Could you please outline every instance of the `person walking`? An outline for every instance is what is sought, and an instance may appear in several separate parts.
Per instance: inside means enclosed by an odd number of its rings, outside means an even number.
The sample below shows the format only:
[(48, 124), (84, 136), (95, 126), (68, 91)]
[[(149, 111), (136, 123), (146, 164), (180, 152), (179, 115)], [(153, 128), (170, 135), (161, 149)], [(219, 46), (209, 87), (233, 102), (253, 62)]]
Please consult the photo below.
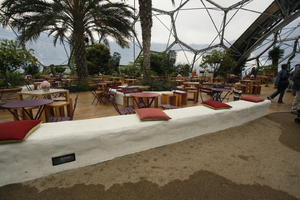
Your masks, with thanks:
[(293, 85), (292, 89), (296, 91), (296, 94), (293, 100), (292, 105), (291, 112), (295, 114), (298, 114), (298, 112), (300, 108), (300, 64), (297, 64), (293, 74), (292, 81), (293, 79)]
[(267, 97), (270, 100), (274, 98), (279, 94), (280, 94), (279, 96), (278, 103), (283, 103), (283, 98), (285, 91), (288, 86), (289, 82), (289, 72), (287, 71), (288, 65), (286, 64), (282, 64), (281, 67), (281, 69), (278, 74), (276, 78), (275, 84), (275, 88), (277, 89), (274, 93)]

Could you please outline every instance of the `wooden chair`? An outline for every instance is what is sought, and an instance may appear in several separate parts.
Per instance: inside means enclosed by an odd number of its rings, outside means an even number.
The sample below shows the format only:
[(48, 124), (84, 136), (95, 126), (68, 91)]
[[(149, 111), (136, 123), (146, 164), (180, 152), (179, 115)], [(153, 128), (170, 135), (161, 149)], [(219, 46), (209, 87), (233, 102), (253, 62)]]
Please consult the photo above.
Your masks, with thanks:
[(75, 97), (74, 106), (72, 110), (68, 116), (64, 116), (56, 117), (58, 116), (50, 117), (48, 121), (49, 122), (56, 122), (65, 121), (69, 121), (73, 120), (74, 115), (77, 105), (79, 95), (78, 95)]
[(177, 90), (173, 91), (173, 93), (176, 97), (177, 103), (176, 101), (176, 106), (180, 106), (187, 105), (187, 92), (185, 90), (179, 89), (175, 89)]
[(109, 93), (109, 99), (110, 103), (114, 106), (115, 110), (121, 115), (134, 114), (135, 112), (134, 108), (130, 106), (122, 108), (119, 108), (119, 107), (115, 101), (116, 93), (111, 91)]
[(93, 90), (92, 93), (94, 97), (92, 103), (93, 104), (96, 100), (96, 104), (100, 103), (104, 104), (108, 102), (108, 98), (107, 100), (108, 96), (109, 88), (107, 87), (103, 90)]
[(211, 97), (209, 98), (212, 98), (212, 90), (210, 88), (206, 88), (201, 86), (200, 85), (199, 90), (201, 101), (202, 103), (204, 101), (203, 97), (203, 93)]

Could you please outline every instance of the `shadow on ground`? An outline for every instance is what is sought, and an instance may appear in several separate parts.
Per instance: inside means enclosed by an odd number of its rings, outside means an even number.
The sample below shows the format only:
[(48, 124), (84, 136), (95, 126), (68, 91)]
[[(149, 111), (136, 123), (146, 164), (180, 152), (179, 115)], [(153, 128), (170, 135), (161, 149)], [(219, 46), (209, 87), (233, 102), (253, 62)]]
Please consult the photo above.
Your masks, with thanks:
[(49, 199), (62, 200), (74, 199), (81, 200), (92, 200), (94, 199), (109, 200), (188, 200), (202, 199), (209, 200), (242, 200), (253, 199), (276, 200), (295, 200), (298, 199), (284, 192), (273, 189), (267, 186), (256, 185), (239, 185), (225, 178), (208, 171), (198, 171), (189, 177), (189, 179), (183, 181), (177, 180), (171, 182), (161, 187), (146, 180), (141, 180), (136, 183), (115, 184), (107, 190), (105, 190), (103, 185), (85, 185), (79, 184), (69, 188), (53, 188), (45, 190), (39, 193), (36, 189), (20, 184), (16, 184), (5, 186), (0, 189), (0, 200), (8, 200), (25, 199), (36, 200), (41, 199), (45, 200)]
[(279, 141), (284, 145), (296, 151), (300, 152), (300, 147), (299, 143), (300, 139), (300, 124), (295, 123), (294, 120), (296, 117), (297, 116), (290, 113), (273, 113), (267, 116), (266, 117), (266, 118), (280, 124), (280, 128), (282, 129), (282, 133), (280, 137), (279, 136)]

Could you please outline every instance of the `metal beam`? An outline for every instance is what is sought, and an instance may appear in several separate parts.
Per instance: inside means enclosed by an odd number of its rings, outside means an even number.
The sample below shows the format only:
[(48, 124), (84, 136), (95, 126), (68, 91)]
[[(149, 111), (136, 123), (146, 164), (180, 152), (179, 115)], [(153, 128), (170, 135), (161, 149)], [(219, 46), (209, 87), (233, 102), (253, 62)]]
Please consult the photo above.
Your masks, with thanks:
[(242, 63), (245, 58), (248, 57), (251, 52), (258, 46), (268, 37), (273, 33), (277, 32), (278, 31), (288, 24), (296, 19), (300, 16), (300, 11), (296, 11), (295, 13), (289, 16), (288, 16), (280, 23), (275, 27), (267, 32), (258, 39), (246, 52), (242, 55), (238, 61), (238, 63)]
[(243, 0), (237, 3), (232, 5), (233, 6), (228, 7), (228, 10), (231, 10), (246, 3), (250, 1), (253, 1), (251, 0)]
[(225, 10), (225, 8), (218, 4), (213, 1), (209, 0), (205, 0), (208, 2), (222, 10)]

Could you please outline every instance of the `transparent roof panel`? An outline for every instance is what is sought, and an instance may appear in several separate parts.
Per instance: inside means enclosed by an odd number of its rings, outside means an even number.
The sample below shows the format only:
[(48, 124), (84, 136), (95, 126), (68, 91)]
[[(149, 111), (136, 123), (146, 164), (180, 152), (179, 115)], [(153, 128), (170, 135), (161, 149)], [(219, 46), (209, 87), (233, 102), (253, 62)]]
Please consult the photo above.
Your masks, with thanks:
[(157, 43), (171, 43), (175, 40), (171, 22), (171, 17), (167, 15), (155, 15), (155, 12), (152, 13), (154, 13), (153, 18), (153, 27), (157, 27), (152, 29), (152, 42)]
[[(224, 34), (224, 44), (228, 47), (246, 30), (273, 1), (271, 0), (251, 0), (242, 2), (241, 0), (193, 0), (175, 0), (175, 6), (171, 4), (171, 0), (162, 1), (160, 0), (152, 0), (153, 7), (164, 11), (173, 11), (180, 7), (174, 14), (175, 24), (177, 35), (180, 40), (187, 44), (206, 44), (207, 47), (210, 44), (214, 45), (220, 43), (221, 35), (223, 26), (224, 12), (222, 9), (235, 5), (236, 6), (229, 11), (226, 17), (226, 28)], [(162, 15), (159, 12), (153, 11), (152, 43), (168, 43), (170, 34), (171, 20), (170, 16), (166, 15)], [(129, 5), (134, 5), (134, 0), (128, 0)], [(138, 1), (135, 0), (136, 9), (138, 10)], [(174, 40), (173, 32), (172, 32), (170, 40)], [(142, 32), (138, 32), (139, 36)]]
[[(195, 10), (190, 10), (188, 11), (180, 12), (176, 21), (176, 27), (177, 33), (179, 38), (186, 43), (191, 44), (210, 44), (218, 34), (222, 21), (223, 17), (223, 13), (219, 11), (210, 10), (209, 13), (201, 11)], [(213, 42), (218, 43), (220, 42), (219, 38)]]

